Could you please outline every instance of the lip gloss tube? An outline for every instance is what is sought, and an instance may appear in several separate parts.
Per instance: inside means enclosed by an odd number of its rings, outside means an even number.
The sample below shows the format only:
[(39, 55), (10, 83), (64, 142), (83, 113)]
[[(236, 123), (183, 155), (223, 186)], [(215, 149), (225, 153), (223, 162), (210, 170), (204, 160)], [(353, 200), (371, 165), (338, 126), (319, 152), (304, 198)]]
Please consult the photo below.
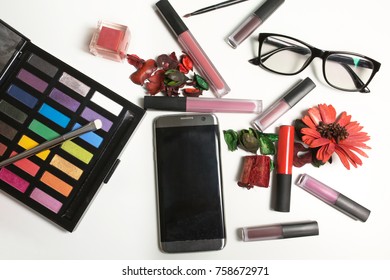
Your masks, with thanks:
[(303, 174), (298, 178), (297, 185), (318, 198), (329, 205), (332, 206), (355, 220), (359, 220), (365, 222), (368, 218), (371, 211), (352, 200), (335, 190), (312, 177), (306, 174)]
[(227, 99), (191, 97), (176, 97), (154, 96), (144, 96), (144, 108), (147, 109), (166, 110), (170, 111), (191, 112), (206, 112), (208, 113), (213, 112), (236, 113), (260, 113), (262, 110), (262, 100), (232, 99)]
[(228, 42), (231, 47), (236, 48), (240, 44), (253, 33), (255, 29), (257, 29), (285, 0), (266, 0), (257, 10), (246, 18), (228, 38)]
[(279, 224), (267, 225), (260, 226), (254, 227), (244, 227), (241, 231), (242, 235), (242, 239), (244, 242), (253, 241), (258, 241), (280, 239), (289, 238), (310, 236), (319, 235), (319, 229), (317, 221), (308, 221), (306, 222), (300, 222)]
[(290, 210), (291, 185), (292, 179), (293, 153), (294, 147), (294, 126), (289, 125), (285, 125), (280, 127), (279, 132), (279, 138), (277, 146), (277, 164), (276, 187), (276, 193), (275, 210), (281, 212), (289, 212)]
[(156, 3), (156, 5), (160, 13), (176, 35), (180, 44), (184, 50), (192, 59), (199, 72), (207, 79), (214, 94), (219, 98), (227, 94), (230, 90), (229, 86), (226, 83), (215, 67), (187, 27), (180, 17), (170, 4), (168, 0), (161, 0)]
[(316, 87), (315, 83), (311, 79), (307, 77), (307, 78), (303, 80), (278, 100), (266, 110), (257, 117), (252, 123), (255, 127), (261, 131), (263, 131), (271, 125), (279, 118), (289, 110), (312, 90)]

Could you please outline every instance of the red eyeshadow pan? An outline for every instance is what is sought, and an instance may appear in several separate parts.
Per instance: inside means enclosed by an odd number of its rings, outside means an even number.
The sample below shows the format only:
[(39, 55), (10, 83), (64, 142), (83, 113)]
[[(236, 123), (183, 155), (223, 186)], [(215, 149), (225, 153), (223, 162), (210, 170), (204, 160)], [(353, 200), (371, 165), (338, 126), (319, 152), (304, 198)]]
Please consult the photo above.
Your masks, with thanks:
[[(30, 160), (26, 158), (25, 158), (14, 163), (14, 165), (25, 172), (34, 177), (36, 175), (40, 168), (39, 166)], [(17, 154), (16, 152), (12, 152), (11, 155), (12, 156), (16, 155)]]
[(3, 155), (7, 149), (7, 146), (2, 143), (0, 143), (0, 156), (4, 156)]

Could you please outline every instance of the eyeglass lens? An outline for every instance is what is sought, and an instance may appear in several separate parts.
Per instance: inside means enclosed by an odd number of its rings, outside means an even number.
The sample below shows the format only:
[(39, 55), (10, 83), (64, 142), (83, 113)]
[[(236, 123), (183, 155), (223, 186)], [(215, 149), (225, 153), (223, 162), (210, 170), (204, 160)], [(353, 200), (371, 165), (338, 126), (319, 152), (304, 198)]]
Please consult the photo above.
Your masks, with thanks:
[[(265, 38), (259, 50), (260, 62), (262, 66), (272, 71), (282, 74), (291, 75), (296, 74), (303, 70), (311, 60), (313, 55), (311, 49), (306, 45), (293, 39), (281, 36), (272, 35)], [(337, 52), (327, 56), (324, 61), (324, 77), (329, 84), (340, 89), (352, 91), (361, 90), (366, 85), (373, 73), (374, 65), (371, 61), (359, 55), (341, 52)]]

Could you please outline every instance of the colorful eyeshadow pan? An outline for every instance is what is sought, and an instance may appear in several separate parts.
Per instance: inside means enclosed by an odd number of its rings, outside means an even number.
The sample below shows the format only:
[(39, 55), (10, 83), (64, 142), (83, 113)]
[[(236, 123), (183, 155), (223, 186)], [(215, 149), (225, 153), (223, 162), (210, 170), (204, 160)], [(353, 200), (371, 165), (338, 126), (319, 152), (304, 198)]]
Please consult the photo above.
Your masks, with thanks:
[(23, 193), (26, 191), (29, 185), (29, 182), (20, 177), (7, 169), (8, 168), (3, 167), (0, 171), (0, 179), (14, 188)]
[(57, 177), (49, 172), (44, 172), (41, 178), (41, 181), (58, 192), (67, 197), (70, 193), (72, 191), (73, 187)]
[(48, 83), (44, 81), (28, 71), (23, 69), (21, 69), (17, 76), (19, 79), (32, 87), (42, 93), (45, 91), (48, 85)]
[(53, 78), (56, 74), (58, 72), (58, 68), (39, 57), (37, 55), (31, 54), (28, 60), (27, 61), (28, 63), (38, 69), (42, 72)]
[(60, 82), (68, 87), (77, 93), (83, 96), (84, 97), (87, 95), (90, 89), (91, 88), (78, 80), (67, 73), (63, 73), (59, 80)]
[(12, 127), (6, 123), (0, 120), (0, 135), (1, 135), (12, 141), (17, 133), (17, 130)]
[(55, 131), (39, 121), (34, 119), (30, 124), (28, 127), (29, 129), (46, 140), (51, 140), (56, 138), (60, 136), (60, 134)]
[[(32, 176), (35, 176), (39, 170), (40, 168), (40, 166), (31, 161), (27, 158), (23, 159), (22, 159), (14, 163), (15, 166)], [(17, 153), (12, 151), (11, 156), (15, 156)]]
[(46, 117), (48, 119), (52, 121), (60, 126), (64, 128), (69, 124), (70, 120), (70, 118), (64, 114), (50, 106), (44, 103), (38, 112), (42, 115)]
[(35, 188), (32, 192), (30, 196), (32, 199), (44, 206), (48, 209), (54, 212), (54, 213), (58, 213), (62, 206), (62, 203), (49, 195), (41, 190), (37, 188)]
[(142, 119), (145, 111), (57, 58), (41, 49), (0, 19), (0, 43), (10, 47), (1, 57), (0, 70), (0, 161), (21, 153), (47, 141), (54, 139), (98, 119), (102, 121), (102, 128), (79, 136), (32, 156), (17, 161), (0, 169), (0, 189), (64, 229), (72, 232), (81, 220), (100, 187), (109, 180), (117, 165), (119, 156)]
[(7, 150), (7, 146), (2, 143), (0, 143), (0, 156), (3, 156), (6, 150)]
[[(97, 148), (100, 146), (103, 141), (103, 138), (95, 133), (93, 132), (89, 132), (80, 136), (80, 138)], [(81, 125), (77, 123), (73, 128), (73, 130), (77, 129), (81, 127)]]
[(100, 119), (102, 122), (102, 129), (107, 132), (109, 131), (113, 123), (111, 121), (104, 117), (100, 114), (93, 110), (87, 107), (86, 107), (81, 114), (82, 115), (80, 116), (89, 121), (92, 121), (96, 119)]
[(78, 167), (65, 159), (58, 155), (54, 155), (53, 159), (51, 160), (50, 164), (55, 167), (59, 170), (66, 174), (72, 178), (78, 181), (83, 173), (83, 170)]
[(27, 118), (28, 115), (14, 106), (3, 100), (1, 100), (0, 103), (0, 112), (1, 112), (6, 115), (7, 115), (16, 121), (22, 124), (23, 123), (24, 123)]
[(88, 164), (91, 160), (93, 156), (93, 154), (88, 151), (80, 146), (69, 140), (69, 141), (64, 142), (61, 146), (62, 149), (67, 152), (74, 157), (78, 159), (86, 164)]
[[(38, 143), (29, 137), (25, 135), (23, 135), (17, 144), (21, 147), (27, 150), (39, 145), (39, 143)], [(46, 160), (46, 159), (50, 153), (50, 150), (45, 150), (47, 151), (43, 151), (35, 155), (38, 157), (42, 159), (42, 160)]]
[(123, 108), (124, 107), (114, 101), (103, 95), (99, 92), (95, 92), (90, 100), (103, 108), (110, 108), (110, 112), (117, 116), (120, 114)]
[(51, 92), (49, 96), (51, 98), (63, 106), (70, 110), (74, 112), (79, 108), (80, 104), (80, 102), (79, 102), (68, 95), (59, 90), (55, 88), (51, 91)]
[(22, 89), (14, 85), (12, 85), (8, 88), (7, 92), (8, 94), (25, 105), (32, 109), (33, 108), (34, 108), (37, 103), (38, 99), (34, 97)]

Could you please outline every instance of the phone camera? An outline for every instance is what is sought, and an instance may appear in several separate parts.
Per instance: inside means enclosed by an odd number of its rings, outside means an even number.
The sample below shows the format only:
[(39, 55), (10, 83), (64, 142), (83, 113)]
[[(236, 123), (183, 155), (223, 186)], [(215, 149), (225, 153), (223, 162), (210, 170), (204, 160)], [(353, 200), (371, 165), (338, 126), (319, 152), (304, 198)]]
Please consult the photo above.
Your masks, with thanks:
[(206, 117), (202, 116), (204, 117), (201, 117), (201, 120), (204, 121), (206, 120)]

